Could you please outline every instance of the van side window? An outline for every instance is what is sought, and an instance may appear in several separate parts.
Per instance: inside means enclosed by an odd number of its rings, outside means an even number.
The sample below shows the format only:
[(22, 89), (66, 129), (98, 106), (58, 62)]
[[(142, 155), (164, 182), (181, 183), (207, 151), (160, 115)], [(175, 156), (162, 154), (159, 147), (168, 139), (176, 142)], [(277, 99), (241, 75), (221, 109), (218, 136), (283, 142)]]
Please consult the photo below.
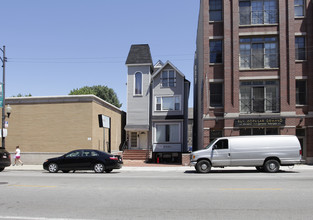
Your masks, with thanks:
[(226, 139), (224, 140), (220, 140), (216, 143), (215, 144), (215, 149), (219, 150), (220, 149), (228, 149), (228, 140)]

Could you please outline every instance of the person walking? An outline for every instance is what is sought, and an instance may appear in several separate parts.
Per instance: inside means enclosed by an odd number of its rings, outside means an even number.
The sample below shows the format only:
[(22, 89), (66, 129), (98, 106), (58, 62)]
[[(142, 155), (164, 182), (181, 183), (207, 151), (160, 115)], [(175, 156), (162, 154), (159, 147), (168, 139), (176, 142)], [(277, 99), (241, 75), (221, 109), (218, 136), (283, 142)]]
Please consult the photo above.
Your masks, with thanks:
[(18, 162), (23, 166), (23, 163), (20, 158), (21, 157), (20, 152), (21, 152), (19, 148), (19, 146), (16, 147), (15, 156), (15, 164), (13, 166), (17, 165), (17, 161)]

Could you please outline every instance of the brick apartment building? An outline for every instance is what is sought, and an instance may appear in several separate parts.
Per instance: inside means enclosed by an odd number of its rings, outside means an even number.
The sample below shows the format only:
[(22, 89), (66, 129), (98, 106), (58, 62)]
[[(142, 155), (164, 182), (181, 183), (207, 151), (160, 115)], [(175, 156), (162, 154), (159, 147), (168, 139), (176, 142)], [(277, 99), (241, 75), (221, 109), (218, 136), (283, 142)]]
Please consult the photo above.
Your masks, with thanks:
[(194, 78), (194, 123), (193, 150), (200, 149), (216, 137), (225, 136), (248, 135), (297, 135), (302, 146), (303, 157), (308, 164), (313, 164), (313, 58), (313, 8), (311, 0), (243, 0), (234, 1), (212, 0), (201, 0), (198, 25)]

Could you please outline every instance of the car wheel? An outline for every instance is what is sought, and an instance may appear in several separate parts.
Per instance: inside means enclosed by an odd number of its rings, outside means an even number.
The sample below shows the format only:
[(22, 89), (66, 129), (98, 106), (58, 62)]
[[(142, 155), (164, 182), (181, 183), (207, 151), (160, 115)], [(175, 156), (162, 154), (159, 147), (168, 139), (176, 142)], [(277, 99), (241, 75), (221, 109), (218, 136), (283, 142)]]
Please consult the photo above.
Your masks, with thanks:
[(94, 171), (97, 173), (103, 173), (104, 171), (104, 165), (102, 163), (98, 163), (94, 165)]
[(205, 160), (203, 160), (199, 161), (196, 165), (196, 171), (200, 173), (206, 173), (210, 172), (211, 168), (211, 165), (209, 161)]
[(55, 163), (50, 163), (48, 166), (48, 170), (50, 173), (54, 173), (58, 172), (58, 165)]
[(69, 173), (71, 171), (69, 170), (62, 170), (63, 173)]
[(256, 166), (256, 170), (260, 172), (263, 172), (264, 171), (264, 167), (262, 166)]
[(106, 173), (110, 173), (113, 169), (106, 169), (105, 171)]
[(278, 161), (274, 159), (269, 159), (271, 160), (267, 160), (264, 165), (264, 170), (267, 172), (274, 173), (279, 171), (280, 165)]
[(4, 167), (0, 167), (0, 172), (2, 172), (5, 168)]

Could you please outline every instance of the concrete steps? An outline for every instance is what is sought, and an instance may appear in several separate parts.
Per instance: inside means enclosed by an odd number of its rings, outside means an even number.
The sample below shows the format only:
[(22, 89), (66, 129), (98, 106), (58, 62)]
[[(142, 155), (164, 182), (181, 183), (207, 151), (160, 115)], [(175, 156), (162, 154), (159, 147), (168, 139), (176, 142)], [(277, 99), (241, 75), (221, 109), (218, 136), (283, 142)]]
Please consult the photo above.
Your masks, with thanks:
[(123, 153), (123, 160), (146, 160), (147, 156), (148, 150), (134, 150), (126, 149)]

